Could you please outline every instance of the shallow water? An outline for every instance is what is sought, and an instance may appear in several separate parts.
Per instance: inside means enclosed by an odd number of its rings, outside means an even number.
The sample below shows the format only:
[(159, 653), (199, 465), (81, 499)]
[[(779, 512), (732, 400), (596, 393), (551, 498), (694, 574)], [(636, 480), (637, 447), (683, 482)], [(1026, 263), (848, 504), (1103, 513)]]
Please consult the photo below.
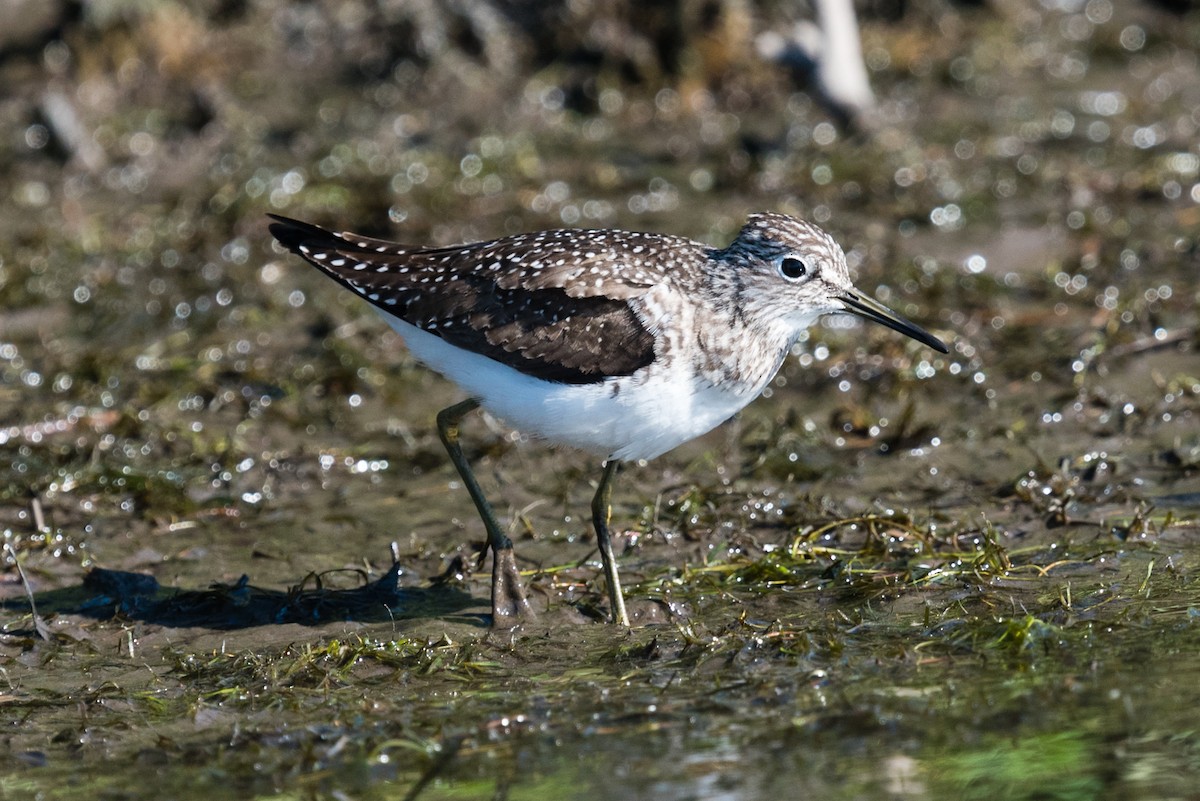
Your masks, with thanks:
[[(1095, 0), (867, 20), (863, 37), (882, 116), (871, 134), (844, 133), (776, 67), (738, 54), (742, 26), (783, 24), (726, 9), (709, 28), (685, 19), (678, 63), (665, 70), (633, 34), (662, 23), (573, 5), (570, 26), (510, 19), (474, 41), (481, 18), (376, 19), (352, 2), (324, 9), (267, 4), (202, 18), (196, 10), (97, 6), (37, 46), (4, 51), (0, 71), (16, 92), (1, 106), (0, 325), (0, 526), (6, 541), (0, 700), (9, 721), (0, 787), (6, 797), (479, 797), (1186, 798), (1197, 783), (1200, 372), (1196, 365), (1200, 211), (1200, 17)], [(751, 209), (799, 213), (828, 227), (846, 248), (862, 287), (952, 343), (949, 356), (839, 318), (814, 329), (764, 397), (714, 433), (619, 475), (613, 506), (634, 630), (606, 627), (603, 585), (586, 514), (600, 466), (520, 437), (484, 415), (467, 423), (466, 447), (512, 534), (540, 618), (510, 635), (487, 630), (487, 572), (473, 569), (482, 529), (435, 436), (433, 414), (458, 398), (453, 387), (419, 367), (366, 306), (270, 246), (262, 214), (270, 211), (439, 244), (567, 224), (658, 230), (724, 244)], [(50, 92), (65, 92), (99, 151), (69, 154), (45, 110)], [(13, 556), (19, 557), (51, 639), (39, 640)], [(589, 40), (634, 25), (601, 52)]]

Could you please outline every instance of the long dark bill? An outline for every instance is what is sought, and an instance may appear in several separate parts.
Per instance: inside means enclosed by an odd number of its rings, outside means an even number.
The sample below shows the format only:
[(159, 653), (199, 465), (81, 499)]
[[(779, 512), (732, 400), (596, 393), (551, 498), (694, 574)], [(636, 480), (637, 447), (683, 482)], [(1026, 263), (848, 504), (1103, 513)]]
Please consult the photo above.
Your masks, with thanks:
[(948, 353), (948, 348), (941, 340), (872, 298), (861, 294), (856, 290), (851, 290), (839, 297), (846, 305), (848, 312), (883, 325), (912, 338), (942, 353)]

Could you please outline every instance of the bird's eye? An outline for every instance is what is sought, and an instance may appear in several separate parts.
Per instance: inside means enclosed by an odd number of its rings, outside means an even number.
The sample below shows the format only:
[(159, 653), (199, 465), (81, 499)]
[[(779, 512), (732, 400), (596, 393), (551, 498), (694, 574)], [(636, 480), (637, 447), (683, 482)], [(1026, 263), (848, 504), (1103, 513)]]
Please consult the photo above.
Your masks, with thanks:
[(807, 265), (801, 260), (794, 257), (785, 257), (781, 262), (779, 268), (780, 272), (786, 279), (794, 281), (803, 278), (807, 273)]

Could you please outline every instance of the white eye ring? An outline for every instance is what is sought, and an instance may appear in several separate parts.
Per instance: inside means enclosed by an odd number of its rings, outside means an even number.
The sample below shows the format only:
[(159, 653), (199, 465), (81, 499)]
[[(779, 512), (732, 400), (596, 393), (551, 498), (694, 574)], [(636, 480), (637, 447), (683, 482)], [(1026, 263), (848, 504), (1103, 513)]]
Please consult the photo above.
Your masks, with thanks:
[(786, 279), (790, 281), (797, 281), (804, 278), (808, 273), (808, 268), (804, 261), (794, 256), (787, 256), (782, 258), (779, 264), (779, 273)]

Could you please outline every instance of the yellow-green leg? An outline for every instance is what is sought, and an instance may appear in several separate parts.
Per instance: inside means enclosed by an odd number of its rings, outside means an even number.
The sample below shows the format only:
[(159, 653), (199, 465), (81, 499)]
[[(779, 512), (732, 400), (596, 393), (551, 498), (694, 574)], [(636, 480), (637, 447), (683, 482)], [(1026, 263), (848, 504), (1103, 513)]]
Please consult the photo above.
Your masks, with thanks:
[(493, 628), (510, 628), (526, 618), (535, 617), (527, 599), (515, 561), (512, 542), (500, 527), (490, 504), (484, 495), (463, 453), (459, 440), (459, 425), (463, 417), (479, 407), (478, 399), (469, 399), (442, 410), (437, 416), (437, 424), (440, 437), (469, 494), (484, 524), (493, 555), (492, 596)]
[(598, 546), (604, 568), (612, 615), (612, 622), (628, 628), (630, 625), (624, 602), (623, 595), (611, 542), (609, 527), (611, 512), (611, 502), (612, 484), (619, 464), (619, 460), (610, 460), (604, 463), (604, 470), (592, 502), (593, 523), (596, 533)]

